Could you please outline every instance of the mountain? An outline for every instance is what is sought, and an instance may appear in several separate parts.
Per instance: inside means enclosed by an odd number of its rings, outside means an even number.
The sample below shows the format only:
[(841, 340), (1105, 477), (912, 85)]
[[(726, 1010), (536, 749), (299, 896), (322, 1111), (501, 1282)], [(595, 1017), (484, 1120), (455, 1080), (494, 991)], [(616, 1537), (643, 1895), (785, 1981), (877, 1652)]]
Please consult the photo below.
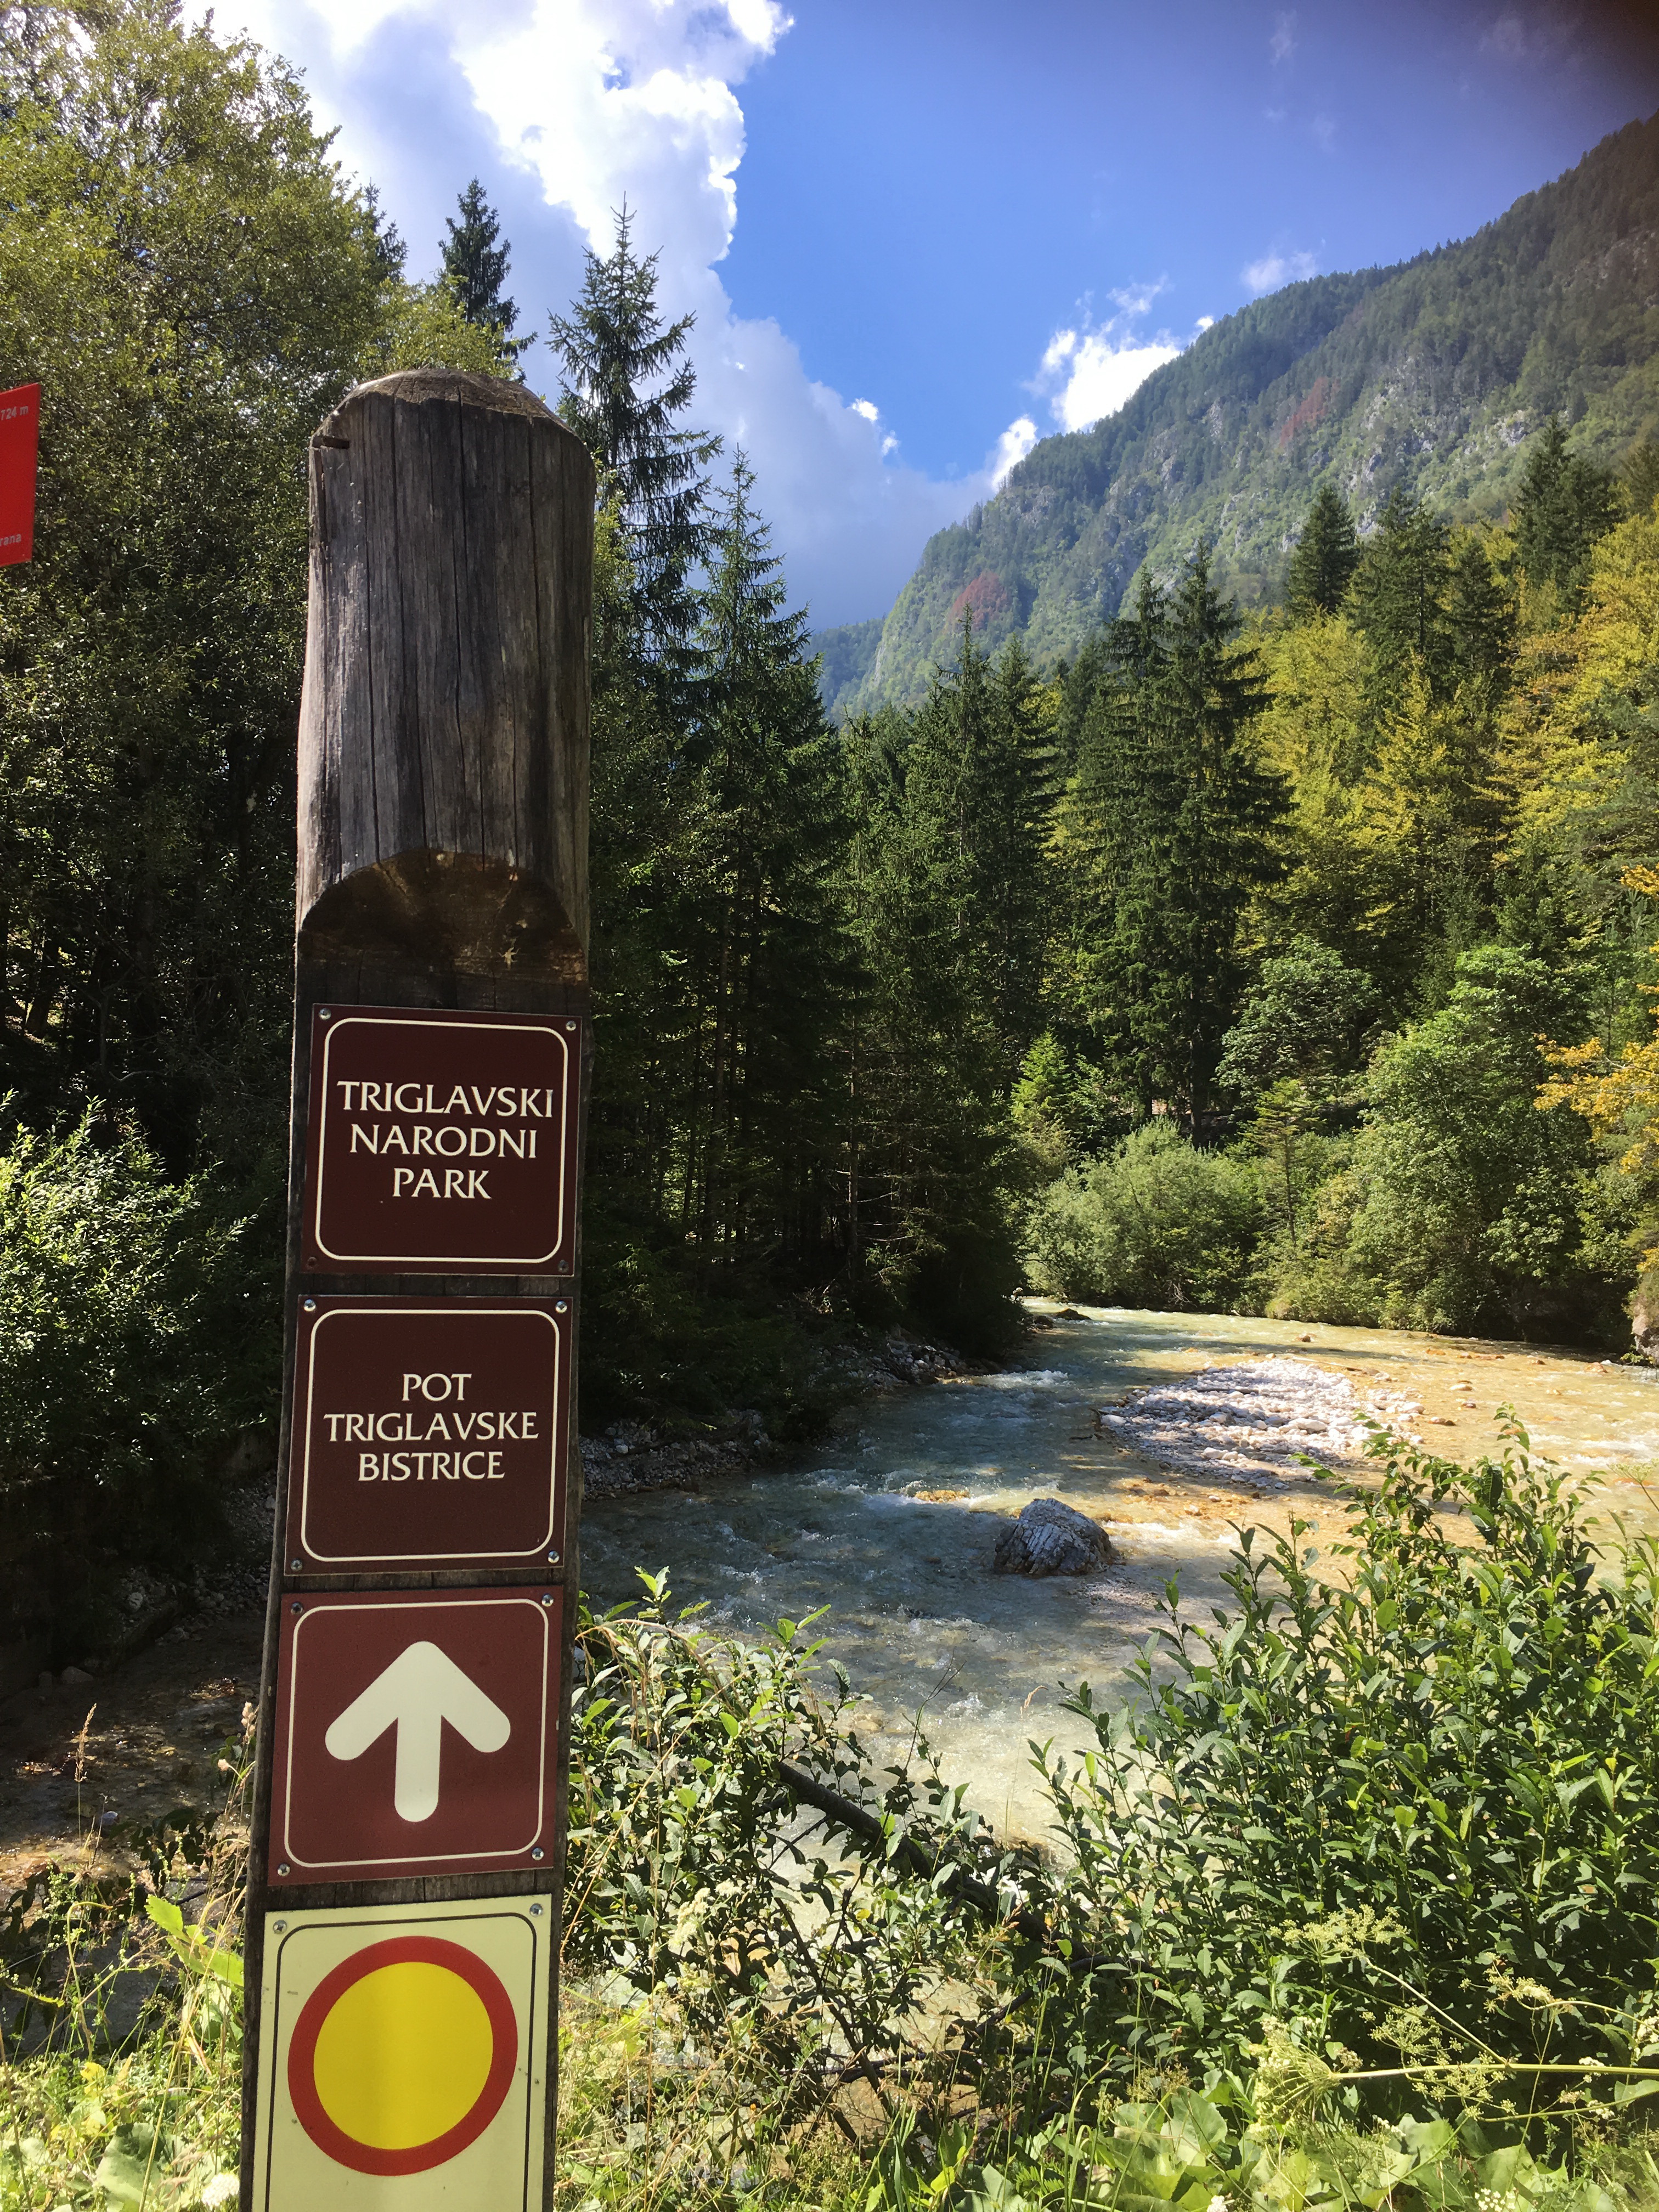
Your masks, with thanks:
[(879, 617), (860, 623), (836, 626), (811, 635), (808, 650), (820, 657), (819, 686), (826, 711), (833, 719), (858, 696), (872, 665), (881, 641), (884, 619)]
[(872, 624), (820, 634), (827, 701), (853, 710), (920, 696), (933, 666), (954, 661), (965, 609), (992, 649), (1018, 630), (1039, 665), (1051, 665), (1115, 613), (1140, 564), (1172, 573), (1201, 533), (1214, 541), (1218, 580), (1249, 605), (1276, 598), (1311, 493), (1328, 476), (1365, 529), (1397, 481), (1454, 520), (1500, 519), (1523, 461), (1522, 442), (1555, 411), (1574, 426), (1574, 444), (1607, 463), (1659, 425), (1659, 115), (1611, 135), (1567, 174), (1524, 198), (1474, 235), (1392, 268), (1311, 278), (1267, 296), (1214, 325), (1146, 380), (1122, 409), (1086, 430), (1044, 439), (1010, 475), (995, 497), (933, 538), (886, 620), (866, 670), (849, 686)]

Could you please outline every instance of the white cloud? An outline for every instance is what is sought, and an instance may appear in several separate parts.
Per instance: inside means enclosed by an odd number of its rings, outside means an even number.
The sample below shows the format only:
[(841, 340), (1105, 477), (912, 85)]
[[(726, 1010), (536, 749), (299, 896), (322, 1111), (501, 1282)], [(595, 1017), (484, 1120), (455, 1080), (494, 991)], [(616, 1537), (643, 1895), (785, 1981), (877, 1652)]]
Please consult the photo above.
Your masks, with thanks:
[[(1034, 437), (1011, 425), (976, 472), (941, 483), (908, 465), (872, 400), (848, 400), (809, 374), (795, 345), (773, 319), (738, 318), (717, 273), (733, 237), (745, 123), (736, 89), (790, 27), (777, 0), (478, 0), (464, 10), (437, 0), (216, 0), (218, 31), (242, 27), (303, 68), (319, 121), (341, 129), (336, 149), (348, 167), (375, 180), (411, 246), (411, 271), (424, 272), (460, 185), (480, 173), (514, 246), (510, 287), (520, 307), (520, 331), (544, 327), (549, 308), (562, 309), (580, 278), (582, 249), (610, 250), (613, 212), (627, 197), (640, 251), (659, 251), (659, 301), (665, 315), (696, 314), (690, 349), (699, 380), (693, 419), (748, 452), (793, 594), (822, 625), (884, 611), (911, 572), (927, 537), (988, 495)], [(532, 386), (556, 390), (556, 366), (539, 346), (525, 356)]]
[(1043, 358), (1042, 372), (1046, 378), (1063, 380), (1050, 399), (1051, 410), (1062, 430), (1079, 429), (1117, 411), (1152, 371), (1179, 355), (1181, 346), (1164, 339), (1139, 344), (1115, 341), (1109, 331), (1079, 332), (1069, 329), (1056, 333)]
[(1053, 334), (1030, 389), (1048, 398), (1050, 414), (1062, 432), (1081, 429), (1120, 409), (1150, 374), (1183, 350), (1183, 343), (1164, 330), (1151, 337), (1131, 327), (1146, 315), (1164, 286), (1161, 279), (1154, 283), (1127, 287), (1109, 294), (1120, 312), (1097, 326), (1085, 317), (1079, 327), (1062, 327)]
[(1003, 432), (988, 460), (987, 471), (994, 488), (999, 488), (1012, 469), (1025, 458), (1037, 442), (1038, 434), (1035, 422), (1029, 416), (1020, 416)]
[(1301, 281), (1317, 273), (1317, 262), (1314, 254), (1303, 251), (1287, 252), (1274, 251), (1246, 266), (1241, 273), (1242, 280), (1257, 295), (1274, 290), (1290, 282)]
[(1322, 112), (1316, 114), (1310, 127), (1311, 135), (1322, 151), (1331, 152), (1334, 147), (1337, 131), (1336, 120), (1328, 114)]
[(1276, 18), (1274, 29), (1269, 41), (1269, 52), (1273, 65), (1277, 66), (1289, 59), (1296, 50), (1297, 42), (1295, 36), (1297, 16), (1294, 11), (1279, 12)]

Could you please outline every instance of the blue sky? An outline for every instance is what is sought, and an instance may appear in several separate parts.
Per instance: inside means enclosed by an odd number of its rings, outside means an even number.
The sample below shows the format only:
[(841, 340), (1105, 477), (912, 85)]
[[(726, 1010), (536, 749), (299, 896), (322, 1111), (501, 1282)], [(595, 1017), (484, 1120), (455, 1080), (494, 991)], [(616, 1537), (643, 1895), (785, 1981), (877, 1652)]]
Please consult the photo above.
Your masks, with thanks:
[[(792, 12), (769, 0), (483, 0), (465, 13), (424, 0), (218, 0), (220, 31), (240, 26), (301, 67), (347, 168), (378, 184), (423, 274), (459, 188), (476, 173), (504, 216), (523, 329), (569, 300), (585, 245), (608, 243), (608, 211), (627, 193), (641, 245), (660, 247), (664, 304), (695, 314), (701, 420), (749, 449), (793, 589), (822, 624), (884, 612), (931, 532), (985, 496), (1031, 440), (1106, 413), (1203, 325), (1297, 275), (1392, 261), (1474, 229), (1625, 121), (1659, 108), (1659, 8), (1516, 0), (1260, 7), (1221, 0), (796, 0)], [(539, 347), (525, 362), (532, 384), (550, 391), (556, 372)]]

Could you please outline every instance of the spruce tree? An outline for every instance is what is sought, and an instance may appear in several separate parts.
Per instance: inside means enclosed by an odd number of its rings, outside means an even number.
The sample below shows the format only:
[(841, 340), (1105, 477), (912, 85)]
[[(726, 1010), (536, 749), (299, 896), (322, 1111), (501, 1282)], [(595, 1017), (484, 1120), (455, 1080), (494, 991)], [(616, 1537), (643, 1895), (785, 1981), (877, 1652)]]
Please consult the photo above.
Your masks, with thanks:
[(1517, 629), (1516, 596), (1510, 578), (1492, 559), (1486, 546), (1473, 531), (1460, 532), (1449, 552), (1445, 619), (1450, 666), (1455, 680), (1465, 687), (1478, 686), (1494, 701), (1507, 689), (1512, 670)]
[(1632, 513), (1642, 517), (1649, 516), (1659, 495), (1659, 437), (1650, 435), (1627, 452), (1620, 471)]
[(707, 1258), (752, 1242), (798, 1256), (821, 1245), (823, 1172), (836, 1128), (834, 1036), (837, 1004), (846, 989), (846, 953), (833, 888), (845, 851), (839, 744), (827, 726), (806, 642), (807, 615), (787, 610), (786, 580), (754, 501), (755, 479), (740, 449), (710, 536), (708, 580), (696, 642), (702, 666), (691, 762), (702, 789), (684, 797), (700, 817), (686, 912), (693, 931), (686, 950), (702, 1006), (699, 1097), (692, 1139), (701, 1161), (696, 1230)]
[(706, 469), (720, 449), (720, 439), (680, 427), (696, 391), (696, 374), (685, 353), (694, 316), (665, 325), (657, 304), (657, 254), (638, 257), (632, 243), (632, 218), (625, 204), (617, 215), (614, 248), (605, 258), (587, 251), (581, 292), (568, 315), (551, 318), (549, 340), (564, 366), (560, 414), (586, 442), (622, 515), (644, 635), (657, 659), (683, 673), (699, 608), (689, 579), (708, 549)]
[(1216, 1071), (1243, 978), (1238, 933), (1248, 902), (1279, 872), (1275, 835), (1286, 803), (1281, 781), (1257, 761), (1250, 726), (1268, 702), (1256, 654), (1237, 642), (1242, 617), (1211, 584), (1207, 546), (1200, 543), (1187, 575), (1170, 595), (1143, 577), (1133, 613), (1113, 626), (1109, 641), (1113, 672), (1101, 690), (1068, 810), (1068, 832), (1086, 851), (1096, 890), (1095, 948), (1084, 964), (1108, 1066), (1145, 1113), (1158, 1097), (1169, 1101), (1188, 1123), (1201, 1127), (1212, 1105)]
[(1553, 584), (1564, 611), (1575, 615), (1582, 610), (1592, 546), (1620, 520), (1621, 504), (1615, 480), (1610, 473), (1569, 448), (1565, 430), (1558, 416), (1552, 416), (1529, 453), (1511, 507), (1518, 559), (1530, 585)]
[(516, 303), (501, 292), (509, 267), (510, 241), (499, 238), (499, 216), (487, 203), (480, 180), (475, 177), (459, 198), (459, 220), (445, 218), (448, 238), (442, 246), (443, 280), (466, 319), (477, 326), (499, 328), (506, 339), (506, 351), (516, 355), (529, 341), (510, 339), (518, 315)]
[(1289, 567), (1288, 597), (1291, 614), (1299, 620), (1335, 613), (1346, 596), (1360, 558), (1358, 538), (1349, 510), (1329, 483), (1322, 485), (1315, 496)]
[[(1011, 763), (997, 739), (999, 684), (964, 623), (963, 660), (952, 674), (937, 676), (928, 698), (911, 716), (893, 710), (850, 726), (845, 738), (854, 826), (848, 871), (848, 902), (866, 976), (848, 1040), (853, 1208), (861, 1256), (855, 1277), (868, 1304), (885, 1287), (957, 1341), (990, 1351), (1006, 1340), (1018, 1266), (1005, 1201), (1008, 1092), (1018, 1063), (1003, 1029), (998, 986), (1026, 939), (1008, 849), (988, 819)], [(981, 913), (981, 898), (1003, 909), (994, 921)]]
[(970, 987), (992, 1016), (1000, 1044), (1000, 1085), (1011, 1088), (1025, 1051), (1042, 1027), (1041, 1003), (1049, 902), (1047, 842), (1055, 797), (1053, 744), (1024, 645), (1016, 635), (992, 662), (974, 641), (970, 615), (964, 615), (958, 667), (937, 679), (915, 719), (910, 759), (913, 800), (933, 807), (941, 838), (939, 897), (951, 916)]
[(1353, 580), (1355, 614), (1370, 651), (1366, 699), (1373, 720), (1392, 711), (1405, 696), (1416, 670), (1420, 670), (1437, 696), (1451, 672), (1450, 642), (1446, 623), (1450, 532), (1398, 483), (1387, 498)]

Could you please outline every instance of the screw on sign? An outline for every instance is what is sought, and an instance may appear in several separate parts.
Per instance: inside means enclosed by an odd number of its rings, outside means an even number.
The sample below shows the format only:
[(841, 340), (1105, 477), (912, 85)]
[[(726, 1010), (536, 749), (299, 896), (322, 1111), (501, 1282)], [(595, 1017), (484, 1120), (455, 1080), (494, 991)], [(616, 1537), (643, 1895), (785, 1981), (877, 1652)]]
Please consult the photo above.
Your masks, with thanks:
[(373, 2203), (423, 2212), (426, 2207), (527, 2208), (539, 2202), (543, 2141), (533, 2119), (545, 2087), (548, 2008), (545, 2000), (546, 1912), (541, 1901), (503, 1899), (434, 1905), (273, 1914), (267, 1923), (262, 2014), (267, 2025), (256, 2105), (255, 2201), (267, 2212), (303, 2204), (307, 2212)]

